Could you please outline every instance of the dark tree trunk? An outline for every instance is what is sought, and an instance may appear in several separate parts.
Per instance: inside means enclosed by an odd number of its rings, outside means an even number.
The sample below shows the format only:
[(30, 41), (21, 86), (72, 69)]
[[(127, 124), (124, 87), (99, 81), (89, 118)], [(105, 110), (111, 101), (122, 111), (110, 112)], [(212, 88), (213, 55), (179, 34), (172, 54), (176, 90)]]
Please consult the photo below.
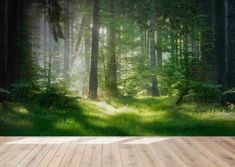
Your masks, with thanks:
[(217, 82), (221, 87), (223, 90), (225, 86), (226, 62), (225, 64), (225, 7), (224, 0), (214, 0), (214, 16), (215, 20), (214, 22), (215, 40), (215, 51), (217, 59), (216, 63), (217, 77)]
[(9, 0), (8, 9), (8, 46), (7, 73), (8, 74), (6, 79), (7, 81), (7, 87), (10, 88), (10, 85), (19, 79), (20, 69), (19, 70), (20, 50), (20, 42), (22, 18), (22, 13), (23, 15), (22, 9), (23, 11), (22, 1), (20, 0), (15, 1), (13, 0)]
[(70, 79), (69, 75), (70, 67), (70, 0), (64, 0), (64, 13), (65, 17), (64, 26), (64, 80), (67, 85), (69, 85), (69, 81)]
[(93, 0), (93, 20), (92, 37), (92, 52), (91, 63), (90, 76), (89, 87), (89, 91), (88, 98), (94, 100), (98, 99), (97, 90), (98, 92), (98, 65), (99, 39), (99, 0)]
[(235, 87), (235, 1), (233, 0), (225, 0), (225, 9), (226, 13), (225, 17), (226, 23), (226, 83), (227, 89), (230, 89)]
[(112, 96), (116, 96), (118, 94), (117, 81), (117, 66), (116, 49), (116, 45), (115, 47), (116, 41), (116, 37), (115, 28), (117, 27), (113, 25), (115, 24), (112, 20), (114, 19), (115, 15), (115, 6), (114, 8), (115, 1), (113, 0), (109, 0), (110, 5), (111, 23), (109, 30), (109, 57), (108, 68), (107, 85), (107, 91), (108, 95)]
[(204, 69), (203, 69), (206, 75), (207, 75), (205, 79), (208, 81), (215, 81), (215, 66), (216, 58), (214, 54), (214, 48), (213, 29), (213, 7), (212, 0), (201, 0), (200, 6), (201, 8), (201, 13), (203, 16), (201, 23), (202, 28), (201, 33), (201, 49), (202, 59), (204, 67)]
[(8, 49), (8, 0), (1, 0), (0, 3), (0, 33), (1, 37), (0, 38), (0, 54), (1, 52), (0, 61), (0, 88), (7, 89), (8, 89), (7, 82), (7, 67)]

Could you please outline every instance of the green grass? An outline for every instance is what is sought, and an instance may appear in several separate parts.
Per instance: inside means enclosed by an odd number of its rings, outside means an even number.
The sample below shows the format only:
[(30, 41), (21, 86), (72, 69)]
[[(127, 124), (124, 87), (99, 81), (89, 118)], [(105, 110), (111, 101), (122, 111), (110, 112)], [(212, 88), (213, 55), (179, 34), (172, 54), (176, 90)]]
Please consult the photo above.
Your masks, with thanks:
[[(1, 104), (0, 107), (0, 135), (9, 136), (17, 135), (20, 136), (24, 135), (29, 136), (75, 136), (146, 136), (153, 136), (157, 135), (166, 136), (228, 136), (235, 136), (235, 111), (230, 110), (226, 110), (215, 104), (211, 105), (193, 103), (189, 103), (177, 106), (174, 98), (146, 98), (128, 98), (112, 99), (101, 103), (105, 107), (100, 107), (99, 102), (93, 102), (82, 100), (76, 105), (69, 107), (71, 108), (60, 110), (48, 110), (37, 105), (29, 104), (19, 104), (15, 103)], [(109, 108), (113, 108), (112, 111), (108, 111)]]

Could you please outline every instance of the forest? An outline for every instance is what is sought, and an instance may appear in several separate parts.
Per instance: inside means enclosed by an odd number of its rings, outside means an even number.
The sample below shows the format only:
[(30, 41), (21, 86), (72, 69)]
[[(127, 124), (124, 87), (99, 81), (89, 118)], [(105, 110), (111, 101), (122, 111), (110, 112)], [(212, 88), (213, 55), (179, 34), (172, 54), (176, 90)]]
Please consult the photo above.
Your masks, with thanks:
[(0, 135), (53, 136), (63, 135), (84, 136), (152, 136), (156, 135), (169, 136), (183, 135), (188, 136), (212, 136), (235, 135), (235, 0), (229, 0), (99, 0), (0, 0), (0, 131)]

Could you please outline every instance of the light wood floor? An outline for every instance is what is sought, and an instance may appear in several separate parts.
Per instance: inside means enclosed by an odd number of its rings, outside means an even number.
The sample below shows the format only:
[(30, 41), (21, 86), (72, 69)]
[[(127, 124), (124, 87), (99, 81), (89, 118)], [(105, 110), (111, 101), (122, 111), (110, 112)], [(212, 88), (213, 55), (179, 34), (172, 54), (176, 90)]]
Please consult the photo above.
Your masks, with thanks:
[(11, 167), (15, 166), (20, 167), (46, 167), (69, 166), (76, 167), (127, 167), (235, 167), (235, 138), (219, 138), (215, 137), (211, 138), (194, 138), (188, 137), (184, 138), (178, 137), (108, 137), (12, 137), (0, 137), (0, 167)]

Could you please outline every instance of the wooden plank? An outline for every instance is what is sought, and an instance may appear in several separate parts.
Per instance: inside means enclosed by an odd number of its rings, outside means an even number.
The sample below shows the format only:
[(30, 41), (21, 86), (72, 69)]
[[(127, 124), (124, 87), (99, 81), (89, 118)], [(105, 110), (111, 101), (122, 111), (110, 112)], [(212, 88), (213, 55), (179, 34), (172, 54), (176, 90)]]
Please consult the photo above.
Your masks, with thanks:
[(111, 143), (111, 161), (112, 167), (122, 167), (121, 156), (120, 154), (119, 143), (117, 142), (113, 143)]
[(61, 142), (66, 142), (62, 144), (60, 144), (61, 146), (56, 153), (50, 162), (48, 166), (49, 167), (56, 167), (60, 165), (60, 163), (64, 157), (64, 156), (67, 151), (67, 150), (69, 147), (71, 143), (71, 141), (69, 142), (66, 140), (62, 138), (61, 137)]
[(166, 167), (167, 166), (174, 166), (187, 167), (187, 165), (179, 158), (177, 154), (173, 151), (172, 150), (166, 142), (161, 142), (152, 144), (151, 145), (158, 154), (160, 159), (162, 160)]
[(91, 167), (101, 167), (102, 165), (102, 144), (97, 144), (93, 145), (93, 152), (91, 164)]
[(212, 140), (208, 138), (205, 138), (201, 139), (196, 139), (194, 140), (202, 144), (203, 146), (204, 144), (204, 147), (208, 148), (209, 152), (210, 151), (219, 157), (224, 161), (227, 163), (231, 166), (235, 166), (235, 158), (234, 154), (224, 148)]
[(10, 157), (5, 159), (6, 160), (5, 162), (7, 167), (14, 167), (26, 157), (36, 146), (37, 145), (25, 145), (24, 148), (20, 149), (21, 148), (16, 149), (14, 154), (10, 153), (11, 155), (12, 156), (8, 156)]
[(143, 144), (145, 145), (138, 145), (136, 146), (140, 152), (140, 155), (142, 159), (145, 166), (151, 166), (156, 167), (154, 166), (162, 167), (164, 166), (163, 162), (161, 160), (154, 150), (151, 146), (152, 145), (147, 145)]
[(84, 152), (81, 162), (80, 167), (91, 167), (92, 160), (92, 156), (94, 151), (94, 146), (91, 144), (86, 144), (85, 152)]
[[(79, 167), (81, 164), (84, 153), (86, 146), (87, 145), (84, 145), (76, 144), (74, 153), (73, 154), (72, 158), (70, 162), (70, 167)], [(84, 138), (79, 140), (80, 142), (86, 139)]]
[(37, 155), (35, 155), (31, 161), (27, 164), (27, 167), (33, 167), (38, 166), (41, 161), (47, 154), (52, 147), (54, 145), (48, 143), (52, 140), (52, 138), (47, 138), (46, 142), (47, 141), (46, 145), (45, 143), (43, 147), (40, 151), (39, 151)]
[[(203, 146), (197, 142), (194, 141), (195, 138), (187, 138), (183, 139), (186, 144), (187, 144), (198, 153), (195, 154), (199, 155), (199, 156), (204, 158), (207, 162), (207, 164), (211, 164), (209, 165), (216, 167), (221, 167), (221, 166), (225, 167), (229, 167), (229, 165), (222, 160), (220, 158), (209, 151), (208, 148)], [(204, 140), (202, 139), (204, 138), (200, 139), (200, 140)]]
[[(0, 164), (4, 163), (3, 162), (6, 158), (6, 157), (10, 155), (10, 156), (14, 156), (17, 153), (16, 150), (21, 149), (23, 147), (24, 149), (24, 145), (14, 144), (10, 144), (9, 142), (16, 141), (16, 143), (18, 139), (22, 139), (20, 138), (10, 138), (12, 139), (8, 138), (7, 139), (5, 138), (3, 139), (8, 142), (5, 143), (6, 144), (1, 145), (0, 150)], [(30, 141), (30, 138), (29, 139)]]
[[(22, 166), (26, 167), (47, 166), (57, 166), (66, 167), (70, 166), (87, 167), (99, 167), (103, 166), (114, 167), (130, 166), (138, 167), (149, 166), (147, 167), (164, 166), (178, 166), (183, 167), (190, 166), (195, 167), (199, 166), (203, 167), (226, 167), (235, 166), (235, 138), (229, 138), (225, 137), (219, 138), (215, 137), (211, 138), (172, 138), (168, 140), (154, 143), (152, 144), (139, 144), (134, 142), (134, 144), (130, 141), (138, 141), (135, 137), (131, 137), (123, 143), (123, 141), (117, 142), (123, 138), (115, 137), (108, 138), (106, 137), (99, 138), (91, 137), (85, 137), (76, 139), (72, 138), (57, 137), (53, 138), (49, 137), (9, 138), (1, 138), (0, 136), (1, 141), (9, 142), (10, 141), (15, 141), (15, 143), (9, 144), (0, 144), (0, 166), (5, 167)], [(24, 145), (24, 139), (26, 143)]]
[(222, 146), (226, 149), (233, 153), (234, 155), (235, 153), (235, 140), (231, 139), (233, 138), (223, 137), (215, 137), (210, 139), (213, 140), (218, 144)]
[(14, 152), (14, 150), (18, 147), (20, 147), (15, 144), (9, 144), (11, 145), (5, 144), (3, 144), (5, 145), (0, 145), (0, 165), (2, 161), (2, 160), (6, 158), (4, 157), (8, 156), (6, 155), (10, 153), (8, 152)]
[(179, 138), (177, 138), (175, 139), (167, 140), (166, 142), (170, 147), (186, 165), (187, 166), (194, 167), (198, 167), (198, 166), (202, 167), (207, 165), (205, 164), (204, 164), (198, 156), (199, 155), (197, 155), (190, 149), (186, 146), (179, 142), (178, 143)]
[(194, 145), (189, 141), (193, 139), (187, 140), (186, 138), (184, 139), (181, 138), (177, 140), (182, 146), (186, 148), (190, 151), (190, 155), (197, 155), (195, 156), (201, 164), (202, 162), (204, 166), (207, 167), (219, 167), (216, 162), (212, 161), (212, 157), (209, 156), (211, 155), (206, 154), (202, 151), (200, 149), (198, 145)]
[[(61, 144), (56, 144), (56, 143), (61, 141), (63, 139), (61, 138), (54, 138), (54, 143), (52, 147), (51, 148), (44, 157), (39, 164), (38, 167), (43, 167), (48, 166), (50, 162), (54, 156), (57, 152), (58, 150), (61, 146)], [(51, 144), (53, 143), (48, 142)]]
[(9, 142), (22, 139), (22, 137), (0, 137), (0, 145), (5, 144)]
[(110, 157), (111, 151), (111, 146), (109, 140), (108, 142), (108, 138), (104, 138), (106, 137), (102, 138), (103, 142), (102, 147), (102, 167), (110, 167), (112, 166), (111, 155)]
[(78, 138), (75, 140), (71, 141), (71, 143), (66, 153), (59, 166), (64, 167), (69, 167), (70, 165), (70, 163), (72, 159), (74, 153), (76, 149), (76, 146), (78, 145), (76, 145), (79, 140), (79, 138)]
[(42, 144), (48, 141), (48, 138), (42, 138), (44, 137), (40, 138), (41, 139), (38, 143), (34, 149), (33, 147), (33, 150), (28, 154), (27, 155), (21, 162), (20, 160), (20, 163), (16, 166), (19, 167), (23, 167), (27, 166), (27, 164), (31, 162), (38, 154), (43, 147), (45, 147), (45, 144)]
[[(15, 143), (13, 144), (6, 144), (7, 147), (8, 145), (8, 149), (7, 149), (5, 154), (3, 154), (2, 159), (0, 161), (1, 166), (14, 166), (27, 155), (37, 146), (33, 145), (30, 146), (26, 144), (19, 144)], [(32, 141), (32, 138), (29, 138), (28, 140), (29, 142)]]

